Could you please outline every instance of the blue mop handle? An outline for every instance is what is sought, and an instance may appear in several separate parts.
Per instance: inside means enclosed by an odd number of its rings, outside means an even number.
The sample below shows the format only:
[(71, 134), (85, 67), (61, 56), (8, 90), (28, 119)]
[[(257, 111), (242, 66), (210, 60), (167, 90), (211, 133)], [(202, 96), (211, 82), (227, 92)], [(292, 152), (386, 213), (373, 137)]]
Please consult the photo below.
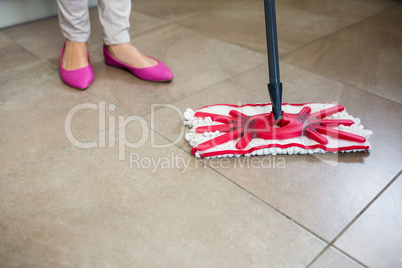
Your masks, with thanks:
[(264, 0), (265, 14), (266, 30), (267, 44), (268, 58), (269, 76), (270, 80), (268, 85), (268, 89), (272, 105), (273, 113), (276, 120), (282, 119), (282, 110), (281, 106), (282, 102), (282, 83), (280, 82), (279, 59), (278, 52), (277, 31), (275, 9), (275, 0)]

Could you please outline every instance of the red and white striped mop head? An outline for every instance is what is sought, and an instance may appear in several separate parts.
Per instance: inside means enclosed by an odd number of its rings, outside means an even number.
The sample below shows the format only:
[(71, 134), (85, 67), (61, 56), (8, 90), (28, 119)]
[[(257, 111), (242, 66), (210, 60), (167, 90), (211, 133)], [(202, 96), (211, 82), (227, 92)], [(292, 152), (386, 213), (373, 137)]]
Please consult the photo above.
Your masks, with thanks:
[(236, 105), (220, 104), (202, 107), (195, 112), (188, 108), (184, 113), (185, 123), (191, 130), (184, 136), (192, 147), (192, 154), (198, 157), (228, 157), (246, 155), (306, 154), (332, 152), (365, 152), (371, 148), (368, 139), (373, 131), (365, 130), (359, 119), (348, 114), (343, 106), (334, 104), (322, 103), (290, 104), (282, 104), (283, 118), (279, 121), (275, 121), (272, 112), (272, 104), (250, 104), (238, 106)]

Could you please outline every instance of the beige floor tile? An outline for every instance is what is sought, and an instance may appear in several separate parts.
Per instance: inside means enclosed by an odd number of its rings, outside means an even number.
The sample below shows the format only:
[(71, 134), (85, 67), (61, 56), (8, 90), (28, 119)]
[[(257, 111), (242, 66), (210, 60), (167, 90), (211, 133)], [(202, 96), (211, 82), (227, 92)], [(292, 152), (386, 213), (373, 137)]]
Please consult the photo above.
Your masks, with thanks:
[(0, 49), (10, 46), (14, 45), (15, 43), (3, 33), (0, 30)]
[(156, 18), (152, 17), (143, 13), (142, 13), (132, 10), (130, 18), (130, 25), (131, 23), (130, 32), (131, 36), (135, 39), (135, 35), (140, 33), (165, 24), (169, 22)]
[[(236, 2), (225, 7), (202, 11), (178, 21), (176, 22), (181, 25), (202, 33), (228, 42), (233, 43), (260, 53), (266, 54), (266, 43), (264, 15), (263, 1), (249, 1), (247, 2)], [(281, 45), (279, 47), (279, 52), (281, 53), (285, 52)]]
[[(259, 157), (224, 160), (213, 160), (211, 165), (223, 174), (304, 225), (329, 241), (333, 239), (353, 218), (386, 184), (398, 170), (402, 159), (398, 148), (402, 146), (402, 125), (400, 119), (402, 105), (350, 87), (282, 63), (283, 82), (285, 81), (284, 101), (292, 103), (338, 101), (355, 117), (360, 117), (364, 126), (375, 132), (370, 139), (373, 148), (371, 153), (279, 156), (273, 157)], [(209, 104), (226, 103), (236, 104), (239, 100), (242, 104), (268, 101), (268, 96), (264, 80), (266, 69), (265, 65), (248, 72), (184, 99), (174, 104), (182, 111), (188, 107), (195, 109)], [(191, 149), (184, 140), (183, 135), (186, 131), (180, 122), (182, 115), (173, 108), (168, 107), (146, 117), (152, 127), (171, 141), (175, 141), (187, 151)]]
[(53, 55), (60, 54), (61, 46), (64, 40), (60, 30), (57, 17), (53, 17), (51, 18), (45, 19), (20, 25), (3, 29), (2, 31), (21, 45), (28, 49), (37, 55), (43, 58)]
[(365, 23), (375, 28), (387, 31), (392, 31), (400, 33), (402, 33), (402, 27), (400, 26), (401, 22), (400, 14), (402, 11), (402, 5), (400, 4), (398, 5), (393, 7), (379, 14), (373, 18), (366, 20)]
[(402, 92), (401, 88), (402, 78), (401, 74), (402, 70), (402, 32), (401, 27), (396, 26), (402, 23), (401, 15), (402, 5), (399, 5), (397, 8), (389, 9), (382, 13), (366, 20), (351, 27), (347, 28), (282, 57), (283, 61), (293, 64), (328, 77), (351, 85), (397, 102), (402, 103)]
[[(74, 138), (81, 141), (97, 136), (99, 132), (98, 121), (102, 99), (96, 96), (89, 91), (79, 91), (64, 85), (61, 81), (57, 70), (44, 62), (37, 62), (0, 73), (0, 148), (0, 160), (1, 164), (0, 178), (10, 173), (39, 161), (73, 145), (67, 138), (65, 130), (65, 120), (70, 110), (80, 104), (91, 103), (98, 106), (98, 109), (91, 109), (87, 108), (77, 111), (72, 118), (71, 132)], [(106, 117), (122, 115), (118, 110), (111, 112), (105, 104)], [(108, 130), (108, 125), (104, 128)]]
[[(369, 16), (381, 11), (385, 8), (397, 3), (394, 1), (386, 1), (344, 0), (340, 1), (322, 0), (310, 0), (306, 1), (290, 0), (276, 2), (277, 14), (278, 40), (279, 46), (279, 53), (282, 54), (335, 31)], [(246, 1), (248, 2), (235, 1), (234, 3), (221, 7), (198, 12), (179, 21), (180, 24), (208, 35), (266, 54), (266, 44), (265, 25), (263, 1)]]
[(40, 59), (34, 55), (14, 42), (7, 36), (0, 32), (0, 57), (1, 61), (0, 68), (0, 72), (9, 69), (24, 65), (25, 64), (29, 64)]
[(370, 267), (398, 267), (401, 265), (402, 237), (400, 222), (402, 222), (402, 177), (400, 176), (357, 220), (340, 238), (335, 244), (339, 248), (346, 251), (351, 255)]
[(198, 34), (182, 27), (173, 24), (169, 24), (137, 36), (133, 44), (146, 53), (166, 63), (175, 75), (174, 81), (167, 83), (154, 83), (140, 80), (127, 71), (108, 66), (103, 62), (94, 64), (96, 79), (90, 88), (131, 114), (140, 115), (149, 114), (152, 110), (152, 104), (163, 104), (175, 101), (253, 67), (266, 61), (264, 56), (224, 42)]
[[(280, 266), (303, 267), (326, 246), (323, 242), (219, 175), (176, 147), (161, 149), (152, 148), (149, 137), (137, 123), (130, 123), (117, 133), (120, 137), (132, 142), (140, 141), (142, 137), (148, 138), (142, 147), (134, 149), (124, 147), (126, 160), (119, 160), (119, 153), (123, 150), (118, 146), (114, 148), (73, 149), (0, 181), (0, 240), (0, 266), (58, 266), (75, 267), (80, 266), (103, 267), (113, 266), (126, 267), (243, 267)], [(165, 162), (162, 167), (147, 166), (152, 160)], [(129, 155), (133, 155), (138, 164), (133, 161), (131, 168)], [(187, 162), (188, 168), (181, 164)]]
[(202, 1), (194, 0), (172, 0), (168, 1), (162, 0), (137, 0), (132, 2), (132, 9), (138, 11), (143, 12), (157, 18), (170, 21), (174, 21), (191, 15), (197, 12), (205, 10), (211, 10), (225, 6), (236, 1), (245, 1), (243, 0), (206, 0)]
[(338, 267), (347, 268), (357, 268), (364, 267), (345, 255), (332, 247), (328, 249), (313, 263), (314, 264), (310, 267), (315, 268), (319, 268), (323, 267), (330, 268), (340, 268)]

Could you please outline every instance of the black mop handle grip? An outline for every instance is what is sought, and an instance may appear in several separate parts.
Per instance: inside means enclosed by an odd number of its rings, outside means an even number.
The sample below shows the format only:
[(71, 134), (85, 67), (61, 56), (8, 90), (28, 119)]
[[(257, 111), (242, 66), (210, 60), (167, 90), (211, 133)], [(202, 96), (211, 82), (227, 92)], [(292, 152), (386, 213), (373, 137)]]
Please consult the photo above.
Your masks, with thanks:
[(264, 0), (266, 29), (267, 45), (268, 58), (269, 76), (270, 82), (269, 80), (268, 89), (271, 101), (273, 107), (273, 111), (275, 119), (278, 120), (282, 118), (282, 110), (281, 106), (282, 100), (282, 84), (280, 81), (279, 58), (278, 52), (277, 29), (276, 23), (275, 6), (275, 0)]

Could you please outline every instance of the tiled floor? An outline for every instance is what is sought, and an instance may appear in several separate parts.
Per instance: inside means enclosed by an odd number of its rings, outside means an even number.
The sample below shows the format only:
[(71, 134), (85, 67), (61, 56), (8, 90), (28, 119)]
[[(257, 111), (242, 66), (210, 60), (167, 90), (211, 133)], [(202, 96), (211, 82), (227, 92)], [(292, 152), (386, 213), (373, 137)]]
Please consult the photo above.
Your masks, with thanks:
[(101, 51), (102, 35), (96, 9), (91, 9), (92, 35), (89, 46), (96, 78), (88, 90), (77, 91), (63, 84), (58, 77), (58, 59), (62, 41), (56, 17), (0, 30), (0, 267), (356, 267), (402, 267), (402, 175), (402, 2), (395, 0), (277, 0), (278, 31), (285, 102), (338, 102), (346, 107), (349, 113), (360, 118), (366, 128), (375, 131), (370, 140), (373, 150), (369, 153), (253, 157), (201, 161), (193, 158), (183, 137), (182, 110), (217, 103), (243, 104), (268, 101), (263, 4), (261, 0), (171, 0), (138, 0), (133, 2), (131, 35), (133, 43), (143, 51), (166, 62), (176, 75), (172, 83), (160, 84), (141, 81), (128, 73), (105, 65)]

